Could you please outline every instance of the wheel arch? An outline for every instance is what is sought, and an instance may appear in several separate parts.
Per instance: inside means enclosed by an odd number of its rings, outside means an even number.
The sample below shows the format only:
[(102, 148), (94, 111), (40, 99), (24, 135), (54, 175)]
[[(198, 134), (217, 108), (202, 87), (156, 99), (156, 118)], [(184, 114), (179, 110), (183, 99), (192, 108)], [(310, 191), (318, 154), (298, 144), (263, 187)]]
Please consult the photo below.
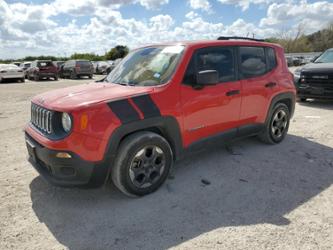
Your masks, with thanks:
[(138, 132), (146, 131), (153, 132), (162, 136), (167, 140), (171, 147), (176, 161), (176, 159), (180, 158), (183, 148), (181, 134), (179, 125), (177, 121), (174, 117), (168, 116), (162, 116), (160, 117), (155, 117), (133, 122), (119, 126), (112, 134), (109, 139), (107, 148), (105, 154), (104, 159), (109, 161), (115, 159), (117, 152), (122, 141), (128, 136)]
[(272, 114), (274, 110), (274, 107), (279, 103), (284, 103), (288, 108), (290, 113), (290, 117), (292, 117), (294, 113), (295, 109), (295, 105), (296, 99), (295, 94), (292, 92), (284, 92), (286, 93), (282, 93), (278, 94), (272, 98), (269, 108), (268, 113), (267, 111), (266, 119), (265, 123), (267, 123)]

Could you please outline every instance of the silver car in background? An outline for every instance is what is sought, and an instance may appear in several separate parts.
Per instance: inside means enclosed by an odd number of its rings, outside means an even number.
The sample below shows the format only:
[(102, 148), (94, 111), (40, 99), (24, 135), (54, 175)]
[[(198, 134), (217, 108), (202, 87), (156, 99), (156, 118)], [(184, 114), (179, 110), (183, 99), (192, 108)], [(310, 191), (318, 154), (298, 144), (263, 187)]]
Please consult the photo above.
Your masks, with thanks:
[(25, 77), (23, 69), (13, 64), (0, 64), (0, 83), (6, 80), (8, 80), (12, 79), (17, 80), (23, 82), (25, 81)]

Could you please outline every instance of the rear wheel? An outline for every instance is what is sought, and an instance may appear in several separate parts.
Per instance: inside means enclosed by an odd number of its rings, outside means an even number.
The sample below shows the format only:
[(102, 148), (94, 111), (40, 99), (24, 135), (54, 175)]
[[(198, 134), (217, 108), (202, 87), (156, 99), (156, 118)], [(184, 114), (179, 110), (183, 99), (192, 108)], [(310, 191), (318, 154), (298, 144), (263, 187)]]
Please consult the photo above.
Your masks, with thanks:
[(55, 75), (54, 78), (55, 81), (58, 81), (58, 75)]
[(24, 83), (25, 81), (25, 77), (23, 77), (22, 79), (21, 77), (21, 82)]
[(40, 79), (40, 77), (36, 74), (34, 77), (34, 79), (35, 81), (39, 81)]
[(131, 196), (141, 196), (146, 195), (155, 191), (163, 184), (167, 177), (170, 169), (173, 163), (173, 154), (169, 144), (165, 139), (157, 134), (150, 132), (140, 132), (129, 136), (121, 143), (114, 165), (112, 168), (111, 175), (113, 182), (118, 189), (125, 194)]
[(297, 98), (297, 101), (300, 102), (306, 102), (307, 100), (307, 98)]
[(93, 78), (93, 75), (90, 75), (88, 76), (90, 80), (91, 79)]
[(274, 109), (268, 123), (266, 125), (264, 130), (259, 136), (260, 139), (264, 142), (270, 144), (276, 144), (281, 142), (285, 137), (287, 133), (289, 128), (290, 118), (290, 112), (287, 106), (283, 103), (278, 103), (274, 108)]
[(77, 77), (75, 72), (73, 70), (70, 74), (70, 78), (73, 80), (77, 78), (75, 77)]

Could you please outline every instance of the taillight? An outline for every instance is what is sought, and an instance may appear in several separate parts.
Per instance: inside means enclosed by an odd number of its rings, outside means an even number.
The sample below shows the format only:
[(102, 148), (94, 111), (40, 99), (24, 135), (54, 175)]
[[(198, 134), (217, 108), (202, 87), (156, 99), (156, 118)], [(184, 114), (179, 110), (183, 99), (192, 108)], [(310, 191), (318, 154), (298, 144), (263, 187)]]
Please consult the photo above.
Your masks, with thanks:
[(4, 71), (0, 71), (0, 73), (6, 73), (8, 71), (2, 70)]

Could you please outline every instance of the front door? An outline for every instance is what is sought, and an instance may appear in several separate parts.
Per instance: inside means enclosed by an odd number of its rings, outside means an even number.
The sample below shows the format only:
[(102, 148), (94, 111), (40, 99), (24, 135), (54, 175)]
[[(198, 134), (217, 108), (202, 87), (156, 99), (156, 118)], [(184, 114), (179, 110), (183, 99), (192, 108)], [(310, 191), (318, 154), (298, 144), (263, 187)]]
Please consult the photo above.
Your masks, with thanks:
[[(206, 47), (194, 51), (192, 58), (187, 68), (181, 88), (181, 99), (184, 123), (184, 146), (186, 147), (194, 142), (207, 137), (215, 135), (221, 132), (226, 132), (238, 126), (241, 101), (241, 95), (240, 91), (241, 87), (240, 81), (237, 80), (236, 74), (235, 49), (232, 47)], [(219, 82), (215, 85), (197, 86), (196, 81), (197, 72), (206, 70), (216, 70), (219, 75)]]

